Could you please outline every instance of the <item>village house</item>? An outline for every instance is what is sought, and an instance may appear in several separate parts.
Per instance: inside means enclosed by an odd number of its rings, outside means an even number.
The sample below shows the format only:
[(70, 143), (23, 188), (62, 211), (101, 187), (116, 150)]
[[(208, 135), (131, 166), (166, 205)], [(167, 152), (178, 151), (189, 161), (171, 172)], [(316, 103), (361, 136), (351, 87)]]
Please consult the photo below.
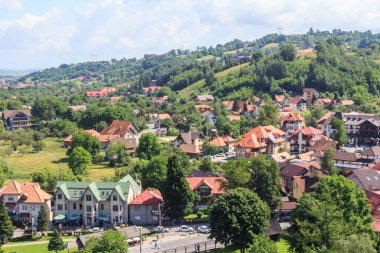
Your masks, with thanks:
[(210, 124), (215, 125), (215, 124), (217, 121), (216, 115), (215, 115), (213, 111), (205, 111), (201, 113), (202, 117), (203, 120), (210, 123)]
[(297, 130), (293, 132), (292, 131), (292, 136), (289, 138), (290, 142), (290, 152), (293, 154), (298, 154), (303, 153), (309, 151), (309, 148), (317, 142), (323, 138), (323, 132), (320, 130), (313, 127), (305, 127), (307, 128)]
[(379, 191), (380, 189), (380, 173), (379, 171), (368, 168), (361, 168), (363, 169), (358, 169), (352, 170), (350, 174), (346, 177), (353, 182), (361, 189), (373, 191)]
[(302, 129), (305, 125), (304, 120), (299, 113), (289, 113), (280, 118), (280, 129), (288, 134), (297, 130), (298, 130)]
[(322, 171), (319, 163), (314, 161), (308, 162), (290, 162), (288, 163), (280, 169), (280, 174), (282, 181), (283, 187), (285, 192), (294, 198), (300, 198), (306, 192), (311, 192), (315, 187), (320, 178), (326, 174)]
[(234, 101), (223, 101), (223, 105), (225, 106), (228, 111), (232, 111), (232, 110), (234, 106)]
[(289, 106), (293, 109), (291, 110), (305, 111), (307, 108), (307, 101), (305, 99), (296, 97), (294, 97), (289, 100)]
[(239, 115), (227, 115), (226, 118), (231, 121), (240, 121), (241, 119)]
[(129, 211), (130, 223), (138, 225), (155, 225), (159, 224), (159, 207), (160, 209), (163, 202), (163, 198), (159, 190), (153, 189), (148, 188), (133, 199), (129, 204)]
[(204, 144), (204, 138), (203, 134), (197, 131), (190, 131), (192, 132), (182, 133), (174, 140), (174, 146), (175, 148), (179, 148), (193, 158), (196, 157), (201, 154), (203, 142)]
[(330, 137), (336, 130), (332, 128), (331, 122), (334, 117), (343, 120), (349, 138), (349, 142), (351, 145), (366, 146), (376, 146), (380, 145), (380, 116), (376, 116), (372, 114), (368, 114), (353, 112), (347, 113), (335, 112), (329, 112), (317, 121), (318, 129), (324, 132), (326, 136)]
[(202, 105), (195, 105), (196, 108), (202, 113), (206, 111), (214, 111), (213, 107), (212, 107), (208, 105), (200, 104)]
[(152, 100), (156, 106), (161, 106), (166, 103), (167, 103), (167, 102), (169, 98), (168, 96), (163, 96), (161, 97), (156, 97), (152, 98)]
[(320, 99), (316, 99), (314, 103), (314, 107), (320, 109), (327, 109), (329, 107), (332, 100), (333, 99), (325, 98), (318, 98)]
[(194, 100), (196, 101), (203, 102), (213, 101), (214, 99), (215, 98), (211, 95), (197, 95)]
[(89, 99), (93, 99), (106, 98), (108, 96), (108, 92), (104, 90), (99, 90), (101, 91), (87, 91), (86, 93), (86, 97), (91, 98)]
[(165, 113), (161, 114), (156, 114), (156, 113), (154, 114), (148, 114), (147, 117), (151, 120), (161, 121), (171, 119), (171, 116), (169, 114)]
[[(97, 138), (99, 141), (102, 149), (104, 149), (107, 147), (111, 140), (119, 136), (117, 135), (104, 135), (99, 133), (95, 130), (93, 129), (89, 129), (91, 130), (84, 130), (83, 132), (91, 135)], [(73, 135), (70, 135), (64, 139), (64, 146), (65, 148), (69, 148), (71, 146)]]
[(221, 184), (222, 182), (226, 182), (226, 179), (222, 177), (213, 177), (205, 176), (207, 177), (197, 176), (193, 176), (191, 177), (187, 177), (186, 179), (189, 185), (189, 188), (193, 191), (197, 193), (200, 198), (195, 204), (196, 207), (207, 207), (211, 202), (212, 198), (216, 196), (225, 192), (223, 188), (222, 190)]
[(229, 136), (223, 136), (219, 137), (216, 137), (208, 143), (216, 147), (221, 148), (226, 148), (229, 152), (234, 151), (234, 144), (236, 141), (235, 139)]
[(303, 98), (307, 103), (308, 105), (312, 105), (314, 101), (318, 98), (319, 94), (315, 89), (311, 88), (304, 88), (303, 91)]
[(270, 155), (279, 153), (281, 149), (284, 149), (285, 140), (284, 138), (286, 133), (272, 126), (257, 126), (242, 136), (242, 140), (239, 141), (234, 144), (237, 159), (238, 158), (250, 158), (255, 156), (258, 154), (266, 154)]
[(151, 86), (149, 87), (144, 87), (143, 90), (143, 95), (148, 95), (156, 91), (158, 91), (162, 88), (159, 86)]
[(141, 134), (137, 127), (135, 126), (133, 122), (129, 121), (124, 121), (114, 120), (108, 127), (101, 131), (102, 136), (103, 135), (116, 135), (123, 138), (127, 139), (130, 138), (134, 138), (138, 141), (140, 137)]
[(6, 110), (2, 112), (2, 119), (4, 123), (4, 126), (6, 130), (14, 130), (19, 128), (28, 129), (32, 127), (33, 125), (31, 122), (31, 118), (32, 116), (30, 110)]
[(54, 195), (54, 220), (61, 220), (70, 221), (77, 224), (82, 224), (87, 227), (97, 225), (106, 222), (114, 224), (128, 223), (129, 219), (128, 205), (133, 199), (141, 193), (141, 188), (135, 180), (129, 174), (117, 182), (94, 182), (72, 181), (61, 181), (57, 182), (56, 189)]
[(33, 225), (37, 225), (38, 221), (38, 213), (41, 207), (45, 209), (48, 215), (50, 221), (52, 217), (51, 210), (51, 200), (52, 196), (40, 188), (39, 183), (31, 183), (29, 182), (19, 183), (12, 179), (4, 188), (0, 189), (0, 199), (1, 203), (5, 206), (12, 221), (19, 221), (26, 225), (29, 221)]
[(117, 144), (121, 144), (124, 145), (125, 150), (126, 150), (130, 153), (128, 154), (134, 155), (136, 151), (138, 145), (137, 140), (136, 138), (125, 138), (117, 136), (117, 137), (111, 139), (109, 143), (111, 145)]

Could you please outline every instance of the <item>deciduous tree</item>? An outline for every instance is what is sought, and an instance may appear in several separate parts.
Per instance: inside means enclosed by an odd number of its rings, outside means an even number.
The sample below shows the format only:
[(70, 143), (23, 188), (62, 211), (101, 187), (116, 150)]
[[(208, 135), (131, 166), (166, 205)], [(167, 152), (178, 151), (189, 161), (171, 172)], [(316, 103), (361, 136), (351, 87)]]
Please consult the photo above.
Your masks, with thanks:
[(211, 230), (210, 237), (220, 243), (227, 244), (231, 243), (240, 247), (241, 252), (244, 252), (248, 245), (253, 242), (253, 236), (263, 234), (266, 230), (268, 226), (270, 214), (269, 208), (266, 203), (261, 200), (256, 194), (245, 188), (236, 188), (238, 189), (231, 190), (217, 198), (210, 206), (209, 217)]
[(153, 133), (148, 133), (142, 135), (139, 141), (139, 144), (136, 150), (137, 155), (141, 158), (149, 160), (154, 156), (156, 156), (160, 155), (163, 150), (163, 146), (158, 141), (158, 137)]
[(76, 147), (71, 153), (68, 160), (68, 164), (74, 175), (85, 175), (87, 171), (87, 167), (90, 163), (91, 165), (92, 158), (90, 153), (86, 151), (83, 147)]

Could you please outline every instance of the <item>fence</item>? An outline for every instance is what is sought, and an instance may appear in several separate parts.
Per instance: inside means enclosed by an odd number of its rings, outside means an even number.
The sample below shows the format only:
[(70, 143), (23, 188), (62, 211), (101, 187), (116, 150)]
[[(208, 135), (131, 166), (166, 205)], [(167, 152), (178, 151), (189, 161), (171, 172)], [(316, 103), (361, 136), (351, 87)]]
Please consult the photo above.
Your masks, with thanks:
[[(217, 243), (213, 240), (210, 241), (202, 242), (194, 244), (188, 245), (170, 249), (164, 250), (160, 250), (159, 252), (163, 253), (187, 253), (206, 252), (210, 252), (210, 251), (215, 249), (224, 247), (224, 245)], [(155, 252), (157, 252), (159, 251), (157, 249)]]

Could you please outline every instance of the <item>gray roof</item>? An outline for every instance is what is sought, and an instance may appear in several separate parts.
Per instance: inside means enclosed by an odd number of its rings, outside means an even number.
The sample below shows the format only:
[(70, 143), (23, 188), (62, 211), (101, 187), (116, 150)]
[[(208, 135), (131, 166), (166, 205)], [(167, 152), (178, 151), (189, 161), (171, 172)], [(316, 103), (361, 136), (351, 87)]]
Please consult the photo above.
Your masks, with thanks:
[(360, 182), (366, 190), (380, 190), (380, 174), (378, 171), (370, 169), (355, 169), (357, 170), (353, 170), (352, 173)]

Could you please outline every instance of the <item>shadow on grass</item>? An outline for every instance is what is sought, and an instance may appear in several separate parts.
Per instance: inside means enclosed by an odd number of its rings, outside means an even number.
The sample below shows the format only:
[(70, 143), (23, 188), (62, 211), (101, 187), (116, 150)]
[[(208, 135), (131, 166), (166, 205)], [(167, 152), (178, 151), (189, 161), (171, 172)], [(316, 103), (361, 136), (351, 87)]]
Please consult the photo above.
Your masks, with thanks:
[(68, 157), (65, 157), (58, 160), (54, 161), (52, 161), (52, 163), (57, 164), (64, 163), (68, 163)]

